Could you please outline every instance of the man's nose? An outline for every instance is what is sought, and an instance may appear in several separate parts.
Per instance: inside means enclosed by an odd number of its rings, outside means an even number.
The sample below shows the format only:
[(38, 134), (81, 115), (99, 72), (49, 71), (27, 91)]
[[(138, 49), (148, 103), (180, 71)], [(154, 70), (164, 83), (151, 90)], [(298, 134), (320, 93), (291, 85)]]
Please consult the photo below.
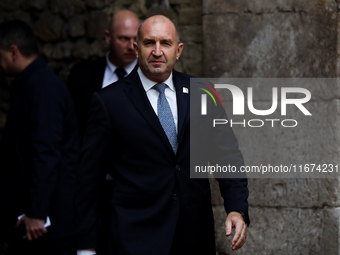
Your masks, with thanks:
[(163, 54), (162, 50), (160, 46), (161, 45), (157, 43), (155, 46), (155, 47), (152, 53), (153, 53), (154, 56), (159, 57)]
[(128, 42), (128, 48), (129, 50), (133, 50), (134, 49), (133, 44), (135, 41), (135, 39), (134, 38), (130, 38), (130, 40)]

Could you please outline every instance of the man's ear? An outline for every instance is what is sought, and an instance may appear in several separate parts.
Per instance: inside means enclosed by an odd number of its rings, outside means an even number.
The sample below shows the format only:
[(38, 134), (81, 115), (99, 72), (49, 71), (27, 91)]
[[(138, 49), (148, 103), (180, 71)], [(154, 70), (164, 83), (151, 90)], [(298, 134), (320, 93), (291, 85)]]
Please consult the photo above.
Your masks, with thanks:
[(177, 46), (176, 55), (176, 60), (179, 60), (179, 58), (183, 50), (184, 45), (185, 44), (181, 43)]
[(137, 42), (134, 42), (133, 44), (136, 57), (138, 60), (138, 50), (139, 48)]
[(109, 30), (105, 30), (104, 33), (105, 39), (108, 46), (110, 46), (111, 42), (111, 35)]
[(11, 53), (10, 56), (13, 62), (17, 61), (17, 58), (18, 60), (20, 54), (21, 54), (17, 46), (18, 45), (12, 44), (9, 48), (9, 52)]

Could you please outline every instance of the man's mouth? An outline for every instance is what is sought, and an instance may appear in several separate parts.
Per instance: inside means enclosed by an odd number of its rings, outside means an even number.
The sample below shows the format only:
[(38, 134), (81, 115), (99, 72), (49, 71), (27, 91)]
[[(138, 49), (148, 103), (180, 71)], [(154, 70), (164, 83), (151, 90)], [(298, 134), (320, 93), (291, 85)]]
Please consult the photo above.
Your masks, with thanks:
[(149, 63), (156, 64), (161, 64), (166, 63), (162, 60), (152, 60), (150, 61), (149, 62)]

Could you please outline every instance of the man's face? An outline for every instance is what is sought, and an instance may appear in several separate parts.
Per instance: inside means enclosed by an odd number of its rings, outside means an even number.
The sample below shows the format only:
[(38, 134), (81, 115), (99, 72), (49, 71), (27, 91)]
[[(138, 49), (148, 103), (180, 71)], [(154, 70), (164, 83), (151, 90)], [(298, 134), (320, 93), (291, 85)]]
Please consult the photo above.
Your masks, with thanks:
[(160, 19), (150, 18), (144, 22), (141, 28), (139, 41), (139, 45), (134, 44), (136, 53), (139, 63), (140, 68), (144, 75), (151, 80), (157, 82), (163, 82), (170, 76), (176, 61), (179, 57), (183, 49), (183, 43), (178, 44), (178, 37), (174, 26), (171, 21), (164, 19), (158, 20)]
[(139, 24), (139, 21), (134, 19), (127, 19), (123, 20), (116, 20), (111, 31), (105, 30), (106, 41), (110, 48), (110, 52), (109, 59), (115, 66), (119, 67), (123, 67), (133, 62), (136, 58), (133, 47), (133, 44), (136, 40), (136, 36)]

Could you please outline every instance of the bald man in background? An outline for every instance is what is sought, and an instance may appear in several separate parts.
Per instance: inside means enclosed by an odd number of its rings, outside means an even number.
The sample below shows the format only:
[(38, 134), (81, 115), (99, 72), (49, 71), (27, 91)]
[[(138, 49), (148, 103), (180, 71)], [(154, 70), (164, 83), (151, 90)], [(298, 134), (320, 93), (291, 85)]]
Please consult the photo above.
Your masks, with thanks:
[(75, 106), (78, 122), (80, 138), (82, 140), (89, 117), (88, 112), (93, 93), (111, 84), (128, 75), (133, 69), (137, 62), (132, 44), (136, 41), (136, 36), (140, 20), (136, 14), (128, 10), (121, 10), (114, 14), (111, 19), (107, 30), (104, 31), (106, 42), (109, 47), (109, 51), (105, 56), (92, 61), (88, 61), (75, 65), (72, 69), (69, 76), (67, 84)]
[[(140, 21), (136, 14), (128, 10), (121, 10), (114, 14), (110, 20), (108, 29), (104, 31), (106, 42), (109, 47), (109, 51), (105, 56), (92, 61), (84, 62), (74, 66), (70, 73), (67, 85), (74, 103), (78, 122), (80, 139), (82, 141), (89, 116), (88, 112), (90, 107), (91, 100), (93, 93), (127, 76), (133, 69), (137, 63), (133, 45), (136, 39), (137, 32)], [(100, 217), (98, 229), (98, 254), (106, 254), (107, 244), (109, 232), (109, 228), (111, 215), (111, 202), (113, 186), (113, 179), (109, 172), (102, 188), (102, 194), (100, 204)]]

